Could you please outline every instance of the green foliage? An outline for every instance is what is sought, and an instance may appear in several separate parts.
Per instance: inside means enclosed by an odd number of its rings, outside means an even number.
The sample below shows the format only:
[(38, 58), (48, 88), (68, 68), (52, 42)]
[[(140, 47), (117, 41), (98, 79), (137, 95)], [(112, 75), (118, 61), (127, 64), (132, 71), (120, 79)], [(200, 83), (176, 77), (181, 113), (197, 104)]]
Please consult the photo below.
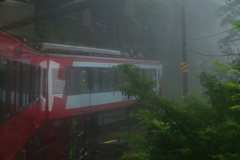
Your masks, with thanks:
[(235, 27), (232, 28), (231, 31), (237, 30), (239, 33), (240, 29), (240, 21), (234, 21), (233, 24)]
[[(210, 85), (211, 87), (215, 85), (220, 84), (220, 86), (223, 88), (217, 93), (226, 91), (228, 94), (224, 96), (227, 97), (223, 100), (227, 103), (227, 106), (232, 105), (231, 109), (238, 109), (238, 105), (240, 102), (240, 95), (239, 88), (240, 90), (239, 77), (240, 75), (239, 68), (240, 70), (238, 60), (237, 63), (234, 63), (229, 66), (225, 64), (218, 60), (214, 61), (211, 63), (215, 63), (219, 66), (215, 69), (221, 70), (225, 70), (224, 69), (228, 71), (231, 78), (232, 79), (225, 82), (221, 81), (215, 74), (215, 79), (210, 80), (209, 78), (214, 75), (208, 76), (205, 78), (202, 77), (203, 74), (206, 74), (206, 72), (202, 73), (201, 77), (200, 75), (200, 81), (201, 79), (203, 83), (202, 84), (203, 86)], [(214, 94), (211, 97), (210, 94), (216, 92), (213, 90), (209, 89), (204, 93), (209, 96), (211, 101), (212, 100), (214, 95), (216, 99), (220, 98), (215, 96), (219, 95), (221, 94)], [(213, 85), (208, 82), (215, 83)], [(222, 94), (223, 96), (223, 93)], [(227, 100), (229, 101), (226, 101)]]
[(126, 84), (120, 87), (120, 89), (124, 95), (125, 95), (129, 98), (132, 96), (136, 96), (136, 99), (142, 102), (152, 97), (152, 95), (156, 95), (157, 93), (154, 91), (152, 89), (153, 84), (155, 83), (154, 80), (149, 80), (144, 77), (141, 77), (141, 73), (138, 67), (132, 64), (125, 64), (121, 65), (118, 65), (116, 68), (120, 71), (124, 73), (125, 73), (126, 79), (127, 77), (130, 81)]
[(230, 110), (229, 107), (239, 104), (239, 101), (233, 101), (232, 96), (237, 92), (234, 88), (236, 83), (233, 82), (230, 84), (220, 81), (216, 75), (211, 75), (205, 72), (201, 74), (200, 78), (205, 90), (204, 94), (208, 96), (209, 102), (189, 94), (180, 100), (174, 100), (162, 97), (157, 92), (152, 90), (152, 85), (154, 81), (142, 77), (140, 73), (139, 68), (131, 64), (123, 64), (116, 67), (121, 71), (127, 75), (129, 82), (121, 87), (121, 91), (128, 97), (136, 96), (138, 104), (145, 104), (145, 107), (142, 109), (135, 115), (140, 121), (142, 132), (135, 136), (131, 135), (122, 135), (130, 139), (129, 145), (130, 149), (122, 157), (123, 160), (130, 160), (141, 159), (154, 160), (158, 159), (169, 160), (193, 160), (191, 159), (200, 160), (209, 160), (211, 159), (226, 160), (238, 159), (240, 146), (240, 136), (239, 114), (238, 110)]
[(219, 41), (219, 48), (224, 52), (222, 53), (229, 54), (239, 52), (239, 42), (240, 40), (238, 35), (240, 24), (240, 22), (235, 20), (239, 19), (240, 7), (240, 1), (238, 0), (224, 0), (224, 5), (221, 5), (219, 8), (217, 15), (221, 17), (222, 17), (221, 26), (227, 27), (230, 26), (235, 26), (228, 33), (228, 35), (220, 40)]
[(200, 74), (200, 81), (202, 85), (205, 89), (204, 94), (208, 96), (210, 102), (213, 106), (215, 110), (218, 117), (218, 120), (221, 121), (221, 122), (226, 120), (229, 110), (229, 106), (231, 106), (235, 104), (233, 103), (231, 95), (235, 94), (234, 93), (234, 89), (230, 89), (232, 88), (228, 87), (227, 82), (223, 82), (218, 79), (216, 75), (212, 75), (208, 73), (204, 72)]
[(231, 159), (231, 160), (235, 159), (239, 159), (239, 149), (240, 145), (239, 143), (240, 125), (234, 122), (226, 121), (226, 122), (218, 124), (219, 125), (209, 127), (205, 129), (205, 133), (202, 136), (202, 138), (207, 140), (206, 146), (210, 151), (211, 149), (211, 153), (210, 153), (214, 159)]

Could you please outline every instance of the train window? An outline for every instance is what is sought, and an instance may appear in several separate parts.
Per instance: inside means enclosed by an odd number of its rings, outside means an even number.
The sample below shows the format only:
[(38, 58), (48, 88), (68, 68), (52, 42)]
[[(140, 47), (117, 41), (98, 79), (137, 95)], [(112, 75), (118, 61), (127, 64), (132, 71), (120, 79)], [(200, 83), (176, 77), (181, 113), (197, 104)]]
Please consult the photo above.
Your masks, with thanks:
[(140, 75), (143, 76), (144, 76), (144, 69), (140, 69)]
[(4, 60), (3, 63), (4, 76), (3, 89), (3, 107), (4, 117), (6, 117), (10, 115), (11, 97), (11, 61), (9, 60)]
[(21, 77), (20, 78), (21, 72), (21, 66), (22, 64), (18, 62), (14, 62), (13, 60), (12, 64), (11, 77), (11, 105), (12, 103), (11, 109), (11, 113), (13, 113), (21, 109), (20, 102), (21, 102), (20, 97), (21, 97), (20, 92), (21, 91), (20, 87)]
[(43, 94), (43, 70), (44, 69), (40, 68), (40, 89), (39, 93), (40, 91), (40, 96), (44, 95)]
[(100, 92), (100, 69), (96, 68), (91, 68), (91, 92)]
[(2, 109), (3, 105), (3, 100), (2, 102), (3, 96), (3, 80), (4, 76), (3, 78), (4, 74), (3, 76), (2, 62), (1, 57), (0, 58), (0, 124), (3, 118), (3, 107)]
[(77, 67), (65, 67), (65, 91), (66, 95), (77, 94), (78, 92), (77, 77), (76, 78), (77, 74)]
[(151, 79), (155, 80), (155, 82), (157, 78), (156, 77), (156, 70), (151, 70)]
[(16, 68), (16, 73), (15, 77), (16, 75), (15, 84), (16, 82), (15, 95), (14, 103), (15, 105), (15, 111), (19, 110), (20, 109), (20, 105), (19, 104), (21, 95), (20, 94), (20, 89), (21, 91), (20, 86), (21, 76), (20, 78), (21, 72), (21, 63), (17, 63), (15, 64)]
[(123, 78), (124, 74), (118, 70), (116, 72), (116, 89), (119, 90), (119, 88), (123, 83)]
[(42, 95), (45, 99), (46, 95), (46, 69), (43, 69), (43, 82), (42, 89), (43, 87)]
[(109, 89), (109, 69), (103, 68), (101, 70), (100, 68), (101, 82), (101, 91), (108, 91)]
[(30, 102), (31, 96), (30, 97), (31, 89), (31, 85), (30, 87), (31, 83), (31, 79), (30, 78), (32, 74), (31, 73), (31, 66), (29, 65), (25, 65), (26, 77), (26, 81), (25, 86), (26, 84), (25, 89), (25, 106), (28, 106)]
[(114, 91), (116, 87), (116, 81), (115, 76), (116, 78), (115, 73), (115, 69), (109, 69), (109, 91)]
[(14, 61), (11, 66), (11, 95), (10, 93), (11, 97), (10, 96), (11, 100), (11, 109), (10, 109), (11, 111), (9, 112), (14, 113), (16, 109), (16, 103), (15, 105), (16, 100), (15, 102), (16, 96), (15, 92), (16, 90), (16, 65)]
[(123, 84), (125, 84), (129, 82), (129, 76), (128, 78), (126, 74), (122, 74), (123, 76)]
[(23, 78), (24, 70), (23, 69), (24, 65), (22, 64), (20, 64), (20, 68), (19, 69), (20, 73), (19, 78), (19, 99), (18, 97), (19, 101), (18, 103), (20, 108), (22, 109), (24, 107), (23, 102), (23, 80), (24, 76)]
[(29, 65), (29, 73), (28, 71), (29, 76), (28, 79), (29, 77), (29, 81), (28, 85), (29, 83), (29, 87), (28, 90), (29, 88), (28, 93), (28, 105), (31, 104), (32, 100), (32, 87), (33, 85), (32, 84), (33, 70), (31, 65)]
[(31, 84), (31, 90), (30, 94), (31, 98), (31, 101), (30, 101), (32, 105), (35, 101), (35, 97), (36, 83), (36, 66), (30, 66), (31, 70), (31, 74), (30, 78)]
[(39, 98), (40, 88), (40, 68), (38, 65), (36, 68), (36, 74), (35, 78), (36, 76), (35, 81), (35, 98)]
[(79, 89), (80, 93), (89, 93), (89, 87), (90, 89), (89, 84), (89, 68), (79, 68), (78, 75), (78, 79)]
[[(153, 79), (152, 80), (156, 81), (156, 70), (152, 69), (144, 69), (144, 77), (145, 77), (149, 79)], [(155, 86), (157, 85), (153, 85), (153, 88), (157, 87)]]
[(22, 79), (21, 83), (22, 93), (22, 107), (26, 107), (26, 99), (27, 89), (26, 91), (27, 85), (27, 65), (23, 65), (22, 68)]
[(148, 79), (151, 79), (151, 70), (149, 69), (145, 69), (144, 72), (144, 77)]
[(116, 71), (115, 69), (107, 68), (93, 68), (71, 67), (66, 67), (65, 70), (65, 83), (66, 83), (65, 87), (65, 91), (66, 95), (77, 94), (89, 93), (91, 89), (92, 94), (93, 93), (100, 92), (112, 91), (116, 90), (117, 86), (122, 84), (123, 82), (122, 74), (118, 74), (121, 76), (115, 77), (117, 76)]
[(13, 106), (11, 107), (11, 111), (12, 113), (17, 111), (21, 109), (22, 105), (22, 95), (21, 78), (22, 80), (21, 74), (22, 64), (18, 62), (14, 62), (13, 60), (12, 64), (11, 79), (11, 103)]

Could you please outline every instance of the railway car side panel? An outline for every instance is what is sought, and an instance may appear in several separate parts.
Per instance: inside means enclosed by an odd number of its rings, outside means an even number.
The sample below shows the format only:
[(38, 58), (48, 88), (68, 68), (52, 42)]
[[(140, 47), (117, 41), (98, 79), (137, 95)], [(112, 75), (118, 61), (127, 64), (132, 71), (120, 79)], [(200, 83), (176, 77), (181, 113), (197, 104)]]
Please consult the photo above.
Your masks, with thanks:
[[(42, 67), (38, 64), (45, 60), (44, 55), (36, 51), (30, 47), (11, 36), (0, 31), (0, 37), (1, 41), (0, 46), (0, 151), (1, 159), (6, 160), (11, 160), (24, 146), (33, 136), (45, 122), (45, 116), (39, 116), (42, 114), (47, 115), (43, 112), (41, 112), (39, 103), (40, 91), (45, 89), (41, 88), (47, 84), (41, 86), (41, 80), (43, 83), (44, 76), (41, 77), (41, 73)], [(33, 58), (39, 59), (35, 62), (33, 60)], [(46, 71), (47, 66), (45, 66), (45, 75)]]
[(31, 59), (33, 64), (38, 64), (38, 69), (36, 79), (37, 77), (36, 88), (36, 101), (37, 101), (39, 106), (38, 107), (38, 119), (40, 124), (44, 123), (47, 117), (46, 118), (47, 106), (47, 86), (47, 58), (42, 58), (36, 57)]
[[(82, 59), (58, 58), (50, 58), (49, 65), (48, 82), (49, 86), (48, 90), (49, 96), (49, 119), (55, 119), (93, 112), (121, 107), (124, 107), (134, 102), (134, 98), (128, 99), (124, 96), (122, 94), (118, 89), (119, 86), (127, 81), (127, 79), (124, 79), (120, 72), (112, 68), (112, 67), (122, 63), (126, 63), (126, 61), (111, 61)], [(141, 68), (142, 73), (145, 77), (153, 79), (157, 82), (153, 89), (157, 91), (160, 87), (160, 79), (161, 73), (159, 73), (162, 68), (161, 64), (141, 63), (136, 64)]]
[[(26, 64), (16, 61), (12, 59), (0, 56), (1, 62), (0, 72), (1, 76), (0, 85), (0, 111), (1, 116), (0, 131), (0, 154), (2, 159), (11, 159), (29, 140), (38, 130), (40, 125), (41, 126), (45, 123), (45, 113), (42, 111), (41, 113), (39, 99), (40, 95), (40, 90), (47, 90), (42, 88), (45, 86), (46, 88), (46, 84), (41, 86), (40, 84), (44, 77), (43, 75), (41, 79), (41, 67), (30, 63)], [(40, 117), (42, 113), (44, 116)], [(46, 75), (46, 69), (45, 72)]]

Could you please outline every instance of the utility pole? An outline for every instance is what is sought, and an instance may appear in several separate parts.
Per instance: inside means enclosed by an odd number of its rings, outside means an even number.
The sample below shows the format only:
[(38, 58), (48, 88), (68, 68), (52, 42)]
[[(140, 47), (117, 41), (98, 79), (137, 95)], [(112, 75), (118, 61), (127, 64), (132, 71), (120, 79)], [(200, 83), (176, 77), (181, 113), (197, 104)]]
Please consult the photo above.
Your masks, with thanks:
[(186, 34), (185, 17), (185, 4), (184, 0), (181, 0), (181, 19), (182, 35), (182, 61), (181, 65), (182, 69), (181, 69), (183, 73), (183, 95), (185, 96), (188, 92), (188, 65), (187, 60), (186, 43)]

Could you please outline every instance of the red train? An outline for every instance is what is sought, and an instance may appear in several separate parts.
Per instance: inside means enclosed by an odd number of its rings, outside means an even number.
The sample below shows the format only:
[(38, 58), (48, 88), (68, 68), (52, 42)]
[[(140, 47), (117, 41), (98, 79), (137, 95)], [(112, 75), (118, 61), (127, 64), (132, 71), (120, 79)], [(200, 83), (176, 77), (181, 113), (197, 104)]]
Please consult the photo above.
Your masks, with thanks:
[(0, 129), (0, 155), (1, 159), (5, 160), (12, 159), (16, 154), (31, 138), (45, 122), (46, 118), (46, 112), (41, 108), (46, 107), (43, 103), (43, 99), (40, 99), (40, 95), (46, 95), (46, 91), (47, 87), (46, 78), (47, 65), (43, 66), (40, 65), (41, 62), (47, 62), (46, 55), (42, 54), (8, 34), (0, 31), (0, 122), (1, 120)]
[(162, 63), (143, 60), (127, 60), (120, 51), (83, 47), (54, 44), (49, 43), (35, 44), (34, 48), (19, 40), (10, 34), (0, 31), (0, 123), (0, 156), (2, 160), (9, 160), (17, 157), (20, 159), (27, 159), (28, 152), (33, 152), (41, 146), (39, 140), (43, 133), (48, 134), (44, 132), (45, 124), (52, 120), (60, 120), (67, 117), (127, 106), (132, 103), (135, 99), (129, 100), (120, 93), (118, 86), (124, 83), (121, 73), (111, 67), (123, 63), (133, 63), (139, 66), (144, 76), (157, 80), (157, 83), (154, 89), (158, 91), (161, 86)]

